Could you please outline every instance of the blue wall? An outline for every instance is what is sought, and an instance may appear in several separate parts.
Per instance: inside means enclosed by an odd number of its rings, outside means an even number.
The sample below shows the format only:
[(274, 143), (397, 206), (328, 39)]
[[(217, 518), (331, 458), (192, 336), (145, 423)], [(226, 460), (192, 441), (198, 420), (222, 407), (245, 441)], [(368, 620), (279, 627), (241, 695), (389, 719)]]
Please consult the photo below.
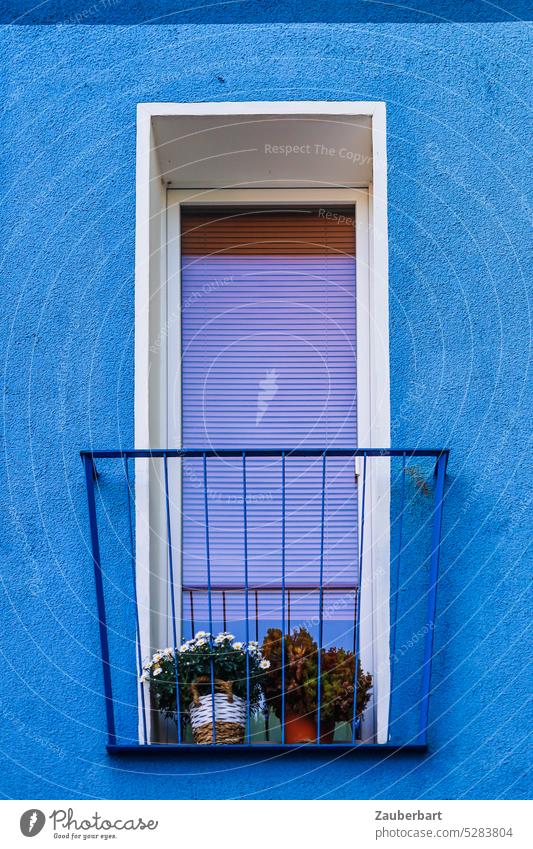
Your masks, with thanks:
[[(207, 798), (230, 797), (444, 798), (526, 796), (527, 571), (527, 521), (532, 511), (526, 450), (532, 398), (527, 392), (529, 326), (526, 246), (532, 217), (526, 194), (526, 108), (532, 88), (527, 65), (528, 34), (522, 23), (476, 22), (457, 16), (454, 23), (324, 23), (289, 24), (270, 22), (195, 26), (3, 27), (1, 35), (9, 69), (4, 79), (2, 129), (5, 196), (2, 206), (2, 333), (5, 451), (0, 492), (2, 512), (2, 684), (7, 694), (1, 709), (2, 793), (13, 797)], [(80, 447), (132, 444), (135, 107), (141, 101), (257, 100), (265, 99), (383, 100), (387, 102), (391, 264), (390, 273), (393, 445), (451, 446), (431, 717), (431, 751), (425, 756), (339, 758), (301, 755), (265, 760), (248, 757), (117, 760), (106, 755), (101, 683)]]

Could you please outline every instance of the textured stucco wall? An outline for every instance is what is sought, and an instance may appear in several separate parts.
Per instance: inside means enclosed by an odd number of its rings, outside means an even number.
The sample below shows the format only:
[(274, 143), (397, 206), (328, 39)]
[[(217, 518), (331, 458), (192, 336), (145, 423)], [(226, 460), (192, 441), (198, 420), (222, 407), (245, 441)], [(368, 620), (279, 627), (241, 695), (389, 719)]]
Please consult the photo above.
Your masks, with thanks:
[[(526, 449), (531, 401), (526, 392), (529, 331), (527, 246), (532, 214), (526, 198), (526, 109), (530, 94), (527, 29), (520, 23), (332, 24), (321, 23), (155, 27), (6, 27), (0, 33), (8, 64), (3, 93), (2, 316), (5, 462), (2, 469), (2, 684), (7, 692), (1, 710), (2, 794), (18, 797), (372, 797), (411, 798), (526, 796), (526, 731), (527, 526), (531, 508)], [(135, 108), (139, 101), (363, 99), (387, 101), (390, 217), (390, 307), (393, 444), (451, 446), (434, 674), (436, 689), (431, 706), (431, 751), (425, 756), (337, 758), (305, 754), (260, 761), (245, 755), (224, 759), (113, 760), (104, 753), (104, 717), (82, 471), (78, 448), (132, 443)]]

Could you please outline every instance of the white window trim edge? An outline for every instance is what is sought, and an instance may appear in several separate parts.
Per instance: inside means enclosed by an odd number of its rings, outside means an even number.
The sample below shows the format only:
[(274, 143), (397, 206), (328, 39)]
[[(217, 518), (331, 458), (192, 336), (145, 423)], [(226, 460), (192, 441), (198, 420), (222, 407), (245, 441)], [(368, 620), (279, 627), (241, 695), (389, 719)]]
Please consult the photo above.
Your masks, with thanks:
[[(367, 250), (368, 310), (368, 331), (365, 335), (358, 320), (358, 363), (364, 362), (363, 344), (372, 365), (371, 374), (358, 371), (358, 396), (363, 390), (369, 399), (367, 421), (358, 416), (359, 444), (368, 447), (388, 447), (390, 443), (390, 386), (389, 365), (386, 123), (385, 104), (381, 102), (288, 102), (170, 104), (166, 103), (139, 104), (137, 130), (135, 298), (135, 447), (152, 446), (150, 423), (150, 344), (151, 261), (156, 253), (161, 253), (159, 286), (167, 287), (166, 232), (166, 193), (161, 183), (158, 219), (155, 223), (150, 200), (152, 173), (153, 142), (152, 117), (164, 115), (243, 115), (328, 114), (372, 117), (373, 181), (368, 187), (368, 238), (356, 246), (360, 256)], [(374, 730), (376, 743), (387, 743), (390, 692), (389, 605), (390, 579), (389, 570), (370, 566), (368, 591), (362, 594), (361, 658), (370, 657), (375, 677), (374, 696), (376, 729), (363, 729), (363, 737), (371, 737)], [(383, 461), (368, 464), (364, 552), (365, 564), (388, 563), (390, 556), (390, 500), (388, 463)], [(150, 563), (150, 485), (149, 460), (136, 470), (135, 487), (137, 514), (136, 555), (138, 564)], [(150, 570), (138, 567), (137, 586), (142, 646), (150, 647)], [(274, 190), (262, 189), (261, 196), (269, 192), (281, 201), (285, 192), (294, 201), (295, 193), (334, 203), (350, 191), (355, 198), (359, 189)], [(166, 297), (162, 297), (160, 311), (160, 327), (167, 328), (167, 314), (171, 314)], [(215, 190), (189, 190), (185, 194), (191, 195), (214, 202)], [(241, 203), (240, 194), (250, 199), (250, 190), (221, 190), (227, 203), (229, 191), (235, 193), (232, 202)], [(161, 242), (154, 250), (150, 240), (151, 220), (160, 234)], [(159, 395), (166, 394), (166, 372), (159, 381)], [(142, 733), (142, 717), (139, 713), (139, 740)], [(166, 347), (168, 333), (163, 332), (161, 338)], [(358, 271), (358, 285), (363, 264)], [(165, 397), (165, 431), (167, 426)], [(168, 355), (166, 351), (162, 358), (166, 362)]]

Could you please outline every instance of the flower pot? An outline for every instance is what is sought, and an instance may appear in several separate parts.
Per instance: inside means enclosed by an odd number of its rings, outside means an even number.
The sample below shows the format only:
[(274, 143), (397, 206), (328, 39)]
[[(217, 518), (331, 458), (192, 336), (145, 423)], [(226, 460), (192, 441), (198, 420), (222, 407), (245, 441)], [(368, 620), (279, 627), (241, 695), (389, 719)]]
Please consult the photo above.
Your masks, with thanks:
[(286, 710), (285, 715), (285, 743), (289, 744), (312, 743), (317, 743), (317, 721), (311, 716), (300, 716), (293, 714), (290, 710)]
[[(246, 704), (244, 700), (235, 696), (231, 696), (231, 701), (227, 693), (215, 693), (214, 700), (214, 709), (216, 736), (216, 744), (239, 744), (244, 742), (244, 732), (246, 713)], [(213, 738), (213, 698), (210, 693), (202, 696), (198, 696), (190, 705), (190, 719), (193, 736), (196, 743), (201, 744), (211, 744), (215, 742)]]

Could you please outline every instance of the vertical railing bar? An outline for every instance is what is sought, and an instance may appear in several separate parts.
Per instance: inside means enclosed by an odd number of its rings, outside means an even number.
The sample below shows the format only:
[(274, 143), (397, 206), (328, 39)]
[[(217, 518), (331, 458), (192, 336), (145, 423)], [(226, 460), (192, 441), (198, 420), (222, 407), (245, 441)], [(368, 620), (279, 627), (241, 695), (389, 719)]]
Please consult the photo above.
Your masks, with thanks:
[(353, 620), (353, 650), (354, 656), (356, 651), (356, 631), (357, 609), (357, 605), (358, 589), (354, 587), (354, 597)]
[(166, 517), (167, 544), (169, 575), (169, 585), (171, 606), (173, 649), (176, 695), (176, 720), (178, 744), (181, 744), (181, 722), (179, 681), (177, 631), (175, 601), (175, 596), (172, 543), (170, 509), (168, 471), (168, 458), (166, 452), (163, 457), (164, 471), (165, 497)]
[(281, 646), (281, 662), (282, 692), (281, 696), (282, 700), (281, 719), (281, 739), (282, 745), (285, 744), (285, 524), (286, 520), (285, 513), (285, 451), (282, 451), (282, 455), (281, 459), (282, 463), (281, 477), (282, 491), (282, 525), (281, 532), (282, 554), (281, 558), (282, 580), (281, 597), (282, 595), (282, 623)]
[(291, 629), (291, 592), (289, 587), (287, 590), (287, 631), (290, 635)]
[(317, 742), (320, 746), (321, 740), (321, 670), (323, 635), (323, 600), (324, 590), (323, 586), (324, 572), (324, 536), (325, 514), (325, 495), (326, 473), (326, 455), (324, 452), (322, 463), (322, 480), (321, 503), (321, 526), (320, 549), (320, 567), (319, 590), (319, 622), (318, 645), (317, 676)]
[[(127, 490), (129, 535), (130, 545), (130, 557), (132, 572), (133, 589), (135, 610), (135, 617), (137, 652), (138, 675), (139, 679), (142, 677), (143, 671), (141, 641), (137, 589), (136, 562), (133, 532), (133, 522), (131, 498), (131, 492), (128, 462), (128, 458), (126, 455), (123, 460)], [(143, 742), (145, 746), (148, 742), (147, 735), (147, 729), (145, 695), (145, 690), (144, 683), (141, 679), (140, 683), (141, 705), (143, 732)]]
[(360, 637), (361, 599), (362, 566), (363, 564), (364, 539), (365, 509), (366, 487), (367, 459), (366, 450), (363, 454), (363, 487), (362, 498), (361, 521), (361, 532), (358, 575), (357, 590), (357, 612), (355, 625), (356, 637), (355, 643), (354, 672), (354, 693), (353, 712), (352, 735), (352, 743), (356, 743), (357, 715), (358, 670), (359, 660)]
[(216, 744), (216, 728), (215, 705), (215, 686), (214, 663), (212, 651), (213, 629), (212, 603), (211, 584), (211, 564), (210, 560), (209, 527), (208, 493), (207, 478), (207, 458), (204, 450), (203, 455), (204, 500), (205, 516), (205, 533), (206, 555), (208, 590), (209, 639), (210, 647), (211, 697), (212, 695), (212, 706), (213, 744)]
[(403, 521), (405, 501), (405, 482), (406, 460), (406, 452), (402, 453), (402, 480), (400, 510), (398, 550), (395, 560), (395, 566), (393, 578), (395, 585), (395, 589), (393, 597), (392, 612), (391, 651), (391, 669), (389, 699), (389, 725), (390, 723), (391, 710), (394, 685), (394, 676), (396, 661), (396, 639), (399, 589), (401, 556), (403, 547)]
[(255, 635), (256, 642), (260, 641), (259, 640), (259, 623), (258, 625), (259, 617), (258, 591), (255, 589), (255, 620), (256, 624)]
[(436, 606), (436, 599), (440, 552), (444, 484), (446, 469), (446, 454), (439, 457), (437, 465), (437, 477), (435, 491), (434, 513), (432, 533), (432, 542), (429, 581), (428, 600), (427, 627), (425, 640), (422, 685), (422, 694), (420, 711), (418, 743), (426, 744), (429, 713), (430, 683), (433, 655), (434, 629)]
[(226, 593), (223, 589), (222, 593), (222, 597), (223, 617), (223, 630), (226, 631), (227, 629), (226, 603)]
[(98, 535), (96, 508), (93, 472), (93, 459), (86, 454), (83, 458), (84, 462), (87, 493), (91, 543), (95, 582), (101, 654), (103, 673), (105, 705), (109, 745), (116, 745), (116, 736), (110, 659), (108, 638), (100, 551)]
[(194, 638), (195, 629), (194, 608), (193, 594), (193, 590), (189, 590), (190, 600), (190, 604), (191, 626), (191, 638)]
[(244, 534), (244, 567), (245, 589), (245, 640), (246, 652), (245, 656), (246, 670), (246, 743), (250, 744), (250, 688), (249, 665), (249, 594), (248, 585), (249, 581), (248, 568), (248, 538), (247, 515), (247, 493), (246, 470), (246, 453), (243, 449), (242, 458), (243, 492), (243, 512)]
[(180, 642), (185, 641), (185, 611), (186, 601), (183, 586), (183, 576), (184, 560), (183, 556), (184, 548), (184, 532), (183, 509), (183, 484), (184, 458), (176, 458), (177, 468), (177, 487), (179, 495), (179, 503), (182, 514), (179, 518), (178, 526), (179, 538), (178, 561), (180, 589), (179, 602), (179, 606)]

